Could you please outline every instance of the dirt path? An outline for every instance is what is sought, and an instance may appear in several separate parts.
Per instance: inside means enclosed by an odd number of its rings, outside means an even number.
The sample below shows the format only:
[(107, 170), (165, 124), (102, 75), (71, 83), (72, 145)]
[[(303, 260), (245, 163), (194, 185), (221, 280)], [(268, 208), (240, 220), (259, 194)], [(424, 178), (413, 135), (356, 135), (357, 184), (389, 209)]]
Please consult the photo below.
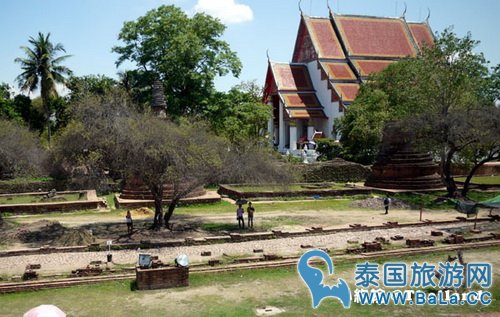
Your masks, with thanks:
[[(183, 239), (187, 237), (199, 237), (224, 234), (231, 232), (250, 232), (246, 230), (239, 230), (233, 212), (208, 214), (194, 213), (182, 213), (175, 215), (172, 220), (175, 224), (172, 232), (163, 230), (159, 233), (149, 230), (152, 219), (153, 212), (147, 209), (135, 210), (133, 215), (136, 232), (131, 236), (126, 235), (125, 212), (100, 212), (80, 214), (49, 214), (44, 217), (31, 217), (27, 216), (11, 217), (17, 224), (13, 224), (9, 230), (3, 229), (0, 233), (0, 249), (14, 249), (39, 247), (56, 243), (61, 243), (61, 236), (69, 230), (86, 231), (91, 233), (97, 243), (101, 243), (107, 240), (112, 240), (116, 242), (137, 242), (143, 240)], [(316, 226), (336, 228), (344, 228), (351, 224), (380, 225), (389, 221), (402, 223), (419, 222), (419, 210), (401, 209), (392, 209), (387, 216), (380, 210), (363, 209), (339, 210), (328, 209), (318, 210), (296, 210), (286, 211), (286, 205), (280, 204), (276, 210), (260, 212), (257, 204), (253, 230), (258, 231), (283, 230), (299, 230)], [(435, 221), (452, 220), (463, 214), (450, 210), (430, 211), (425, 210), (422, 218)], [(484, 217), (489, 213), (483, 209), (478, 216)], [(80, 244), (70, 240), (66, 246)], [(54, 232), (51, 228), (56, 225), (61, 230)]]
[[(323, 226), (343, 226), (346, 224), (358, 223), (371, 225), (384, 223), (388, 221), (411, 222), (419, 222), (420, 214), (418, 210), (400, 209), (391, 209), (388, 215), (384, 215), (382, 210), (359, 209), (343, 210), (321, 209), (323, 210), (295, 210), (287, 211), (285, 205), (275, 211), (259, 212), (258, 205), (256, 207), (255, 221), (271, 219), (278, 217), (297, 217), (310, 219), (312, 223), (305, 223), (306, 228), (315, 223), (325, 224)], [(76, 215), (72, 216), (68, 215), (58, 215), (56, 216), (48, 215), (42, 218), (25, 216), (11, 217), (14, 221), (21, 223), (28, 223), (37, 221), (41, 219), (60, 222), (63, 226), (72, 227), (95, 223), (124, 223), (125, 211), (121, 213), (111, 212), (98, 212), (91, 214)], [(234, 216), (232, 212), (227, 213), (209, 214), (178, 214), (173, 216), (172, 221), (177, 222), (181, 221), (211, 223), (234, 222)], [(458, 216), (464, 216), (453, 210), (424, 210), (422, 218), (436, 221), (451, 220)], [(150, 214), (138, 215), (134, 215), (134, 220), (152, 220), (152, 211)], [(489, 213), (485, 210), (481, 210), (479, 216), (485, 216)], [(281, 203), (275, 203), (281, 205)]]
[[(129, 250), (113, 251), (113, 263), (123, 265), (130, 265), (136, 262), (139, 254), (146, 253), (159, 256), (160, 259), (166, 263), (170, 263), (180, 254), (187, 254), (192, 262), (206, 261), (211, 258), (219, 258), (225, 255), (232, 256), (253, 256), (253, 249), (263, 249), (265, 253), (282, 254), (280, 255), (299, 254), (305, 250), (300, 245), (310, 245), (314, 247), (324, 247), (332, 249), (342, 249), (349, 245), (347, 241), (354, 239), (360, 242), (371, 241), (376, 237), (383, 237), (387, 239), (395, 235), (402, 235), (406, 238), (417, 238), (421, 237), (430, 238), (430, 230), (442, 230), (449, 231), (470, 229), (471, 224), (466, 227), (459, 227), (455, 225), (417, 227), (377, 230), (362, 232), (344, 232), (314, 236), (297, 237), (278, 239), (253, 241), (237, 243), (228, 243), (198, 246), (189, 246), (140, 250)], [(22, 274), (24, 267), (28, 264), (38, 263), (42, 265), (41, 274), (68, 273), (72, 270), (86, 266), (92, 261), (97, 260), (106, 261), (106, 252), (77, 252), (75, 253), (65, 253), (38, 255), (31, 255), (0, 258), (0, 274)], [(212, 257), (201, 257), (201, 251), (211, 251)], [(481, 224), (490, 226), (493, 224)]]

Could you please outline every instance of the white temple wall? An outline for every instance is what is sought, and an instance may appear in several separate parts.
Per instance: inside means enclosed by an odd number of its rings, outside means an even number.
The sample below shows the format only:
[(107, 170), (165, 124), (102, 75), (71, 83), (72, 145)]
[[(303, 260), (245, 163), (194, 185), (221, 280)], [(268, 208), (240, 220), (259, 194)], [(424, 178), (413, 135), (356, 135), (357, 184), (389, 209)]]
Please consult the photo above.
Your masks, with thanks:
[(313, 86), (316, 91), (316, 95), (318, 99), (324, 108), (324, 112), (327, 117), (327, 120), (324, 120), (321, 128), (326, 137), (333, 138), (333, 132), (332, 134), (334, 119), (343, 115), (343, 114), (338, 111), (339, 106), (339, 102), (331, 102), (331, 91), (328, 87), (328, 79), (321, 80), (321, 71), (318, 67), (318, 62), (315, 60), (308, 63), (307, 66), (312, 83)]

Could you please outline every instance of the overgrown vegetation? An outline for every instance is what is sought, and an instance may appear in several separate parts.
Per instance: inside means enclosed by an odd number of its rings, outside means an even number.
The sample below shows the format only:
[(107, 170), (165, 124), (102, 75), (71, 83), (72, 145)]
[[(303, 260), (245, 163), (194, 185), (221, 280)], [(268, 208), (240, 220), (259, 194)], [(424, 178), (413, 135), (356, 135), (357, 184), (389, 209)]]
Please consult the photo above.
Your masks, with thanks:
[[(341, 142), (344, 147), (345, 158), (364, 163), (372, 163), (377, 155), (382, 136), (382, 131), (388, 122), (397, 121), (414, 135), (414, 142), (421, 150), (432, 153), (439, 159), (442, 178), (447, 187), (448, 195), (453, 196), (458, 194), (451, 172), (451, 166), (455, 161), (468, 162), (471, 177), (483, 163), (500, 158), (499, 130), (500, 110), (495, 104), (500, 94), (500, 64), (488, 69), (488, 63), (482, 54), (474, 51), (478, 43), (472, 39), (470, 34), (460, 39), (449, 28), (441, 34), (432, 47), (424, 49), (421, 55), (416, 58), (406, 59), (392, 64), (384, 70), (372, 76), (370, 80), (362, 86), (359, 94), (342, 119), (338, 120), (336, 124), (342, 135)], [(461, 194), (467, 195), (468, 179)]]
[(17, 123), (0, 119), (0, 179), (5, 178), (26, 177), (39, 176), (44, 174), (44, 168), (46, 153), (40, 144), (40, 141), (35, 134), (30, 131), (25, 127)]

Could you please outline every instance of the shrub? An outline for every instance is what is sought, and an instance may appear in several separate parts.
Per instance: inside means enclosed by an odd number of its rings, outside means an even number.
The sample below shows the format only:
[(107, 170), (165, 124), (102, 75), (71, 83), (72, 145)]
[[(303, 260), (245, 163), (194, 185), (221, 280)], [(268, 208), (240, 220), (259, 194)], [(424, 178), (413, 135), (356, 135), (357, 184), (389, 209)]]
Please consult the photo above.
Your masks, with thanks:
[(316, 141), (317, 145), (316, 151), (317, 151), (319, 155), (318, 160), (320, 161), (324, 161), (331, 160), (337, 157), (340, 157), (342, 152), (342, 148), (341, 144), (336, 141), (335, 139), (329, 138), (323, 138)]
[(42, 174), (46, 154), (45, 150), (41, 147), (39, 140), (36, 135), (31, 132), (27, 128), (16, 123), (4, 120), (0, 120), (0, 179), (5, 178), (12, 178), (22, 176), (38, 176)]

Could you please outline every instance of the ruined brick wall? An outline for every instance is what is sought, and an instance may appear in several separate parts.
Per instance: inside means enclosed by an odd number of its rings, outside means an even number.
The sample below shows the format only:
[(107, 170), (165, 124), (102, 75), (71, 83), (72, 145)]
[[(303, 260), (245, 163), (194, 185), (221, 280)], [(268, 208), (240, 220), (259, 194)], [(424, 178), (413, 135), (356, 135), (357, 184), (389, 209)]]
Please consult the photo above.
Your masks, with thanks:
[(137, 288), (140, 290), (146, 290), (168, 288), (187, 286), (189, 285), (189, 267), (165, 267), (161, 268), (149, 269), (144, 269), (136, 268), (136, 276)]

